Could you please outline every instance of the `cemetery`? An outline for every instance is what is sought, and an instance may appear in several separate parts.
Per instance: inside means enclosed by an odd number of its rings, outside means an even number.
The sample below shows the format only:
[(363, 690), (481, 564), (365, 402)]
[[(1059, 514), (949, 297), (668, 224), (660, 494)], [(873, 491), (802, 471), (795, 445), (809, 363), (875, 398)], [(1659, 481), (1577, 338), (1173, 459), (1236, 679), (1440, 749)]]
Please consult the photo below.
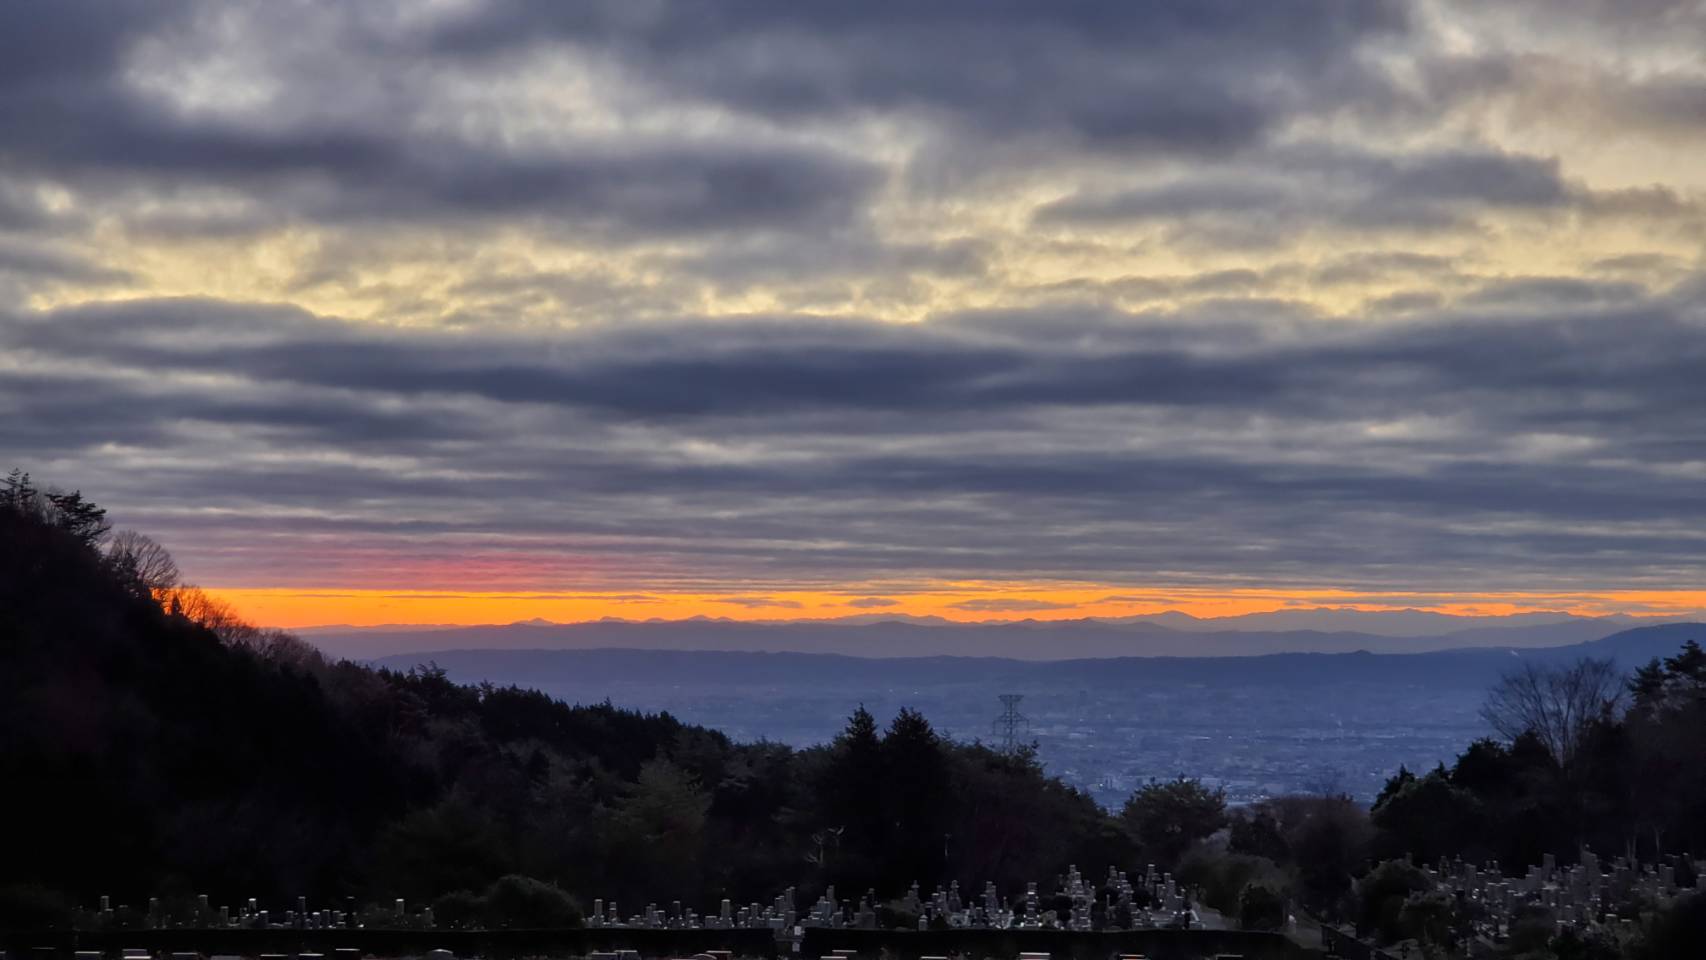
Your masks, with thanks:
[(1457, 860), (1423, 870), (1439, 889), (1464, 903), (1473, 919), (1474, 939), (1483, 944), (1502, 943), (1508, 938), (1514, 925), (1524, 918), (1545, 918), (1560, 931), (1570, 928), (1582, 932), (1605, 930), (1632, 937), (1641, 913), (1663, 906), (1680, 895), (1699, 888), (1699, 878), (1706, 869), (1706, 862), (1671, 856), (1657, 864), (1637, 863), (1623, 856), (1606, 865), (1590, 850), (1582, 850), (1577, 863), (1564, 868), (1550, 854), (1519, 877), (1506, 877), (1495, 863), (1479, 867)]
[(1121, 957), (1172, 960), (1224, 957), (1294, 957), (1308, 954), (1281, 934), (1235, 930), (1194, 904), (1193, 893), (1153, 867), (1134, 878), (1112, 870), (1101, 885), (1092, 884), (1074, 867), (1056, 881), (1055, 894), (1044, 896), (1035, 881), (1014, 897), (1003, 896), (991, 883), (973, 897), (964, 895), (957, 884), (924, 895), (916, 884), (900, 899), (878, 904), (872, 893), (842, 899), (832, 887), (802, 910), (791, 887), (767, 903), (722, 903), (703, 913), (677, 902), (624, 912), (618, 903), (596, 898), (581, 927), (554, 929), (498, 929), (448, 922), (431, 909), (396, 900), (385, 909), (315, 906), (302, 899), (280, 910), (250, 899), (233, 908), (198, 897), (185, 915), (152, 900), (140, 914), (104, 897), (76, 933), (55, 939), (37, 932), (28, 943), (8, 944), (4, 960), (358, 960), (368, 957), (418, 957), (435, 960), (475, 957), (583, 957), (587, 960), (632, 960), (675, 957), (722, 960), (738, 957), (891, 958), (909, 960), (988, 957), (1009, 960), (1110, 960)]
[[(438, 917), (431, 906), (415, 907), (399, 899), (383, 907), (313, 906), (304, 897), (279, 910), (251, 899), (233, 906), (212, 904), (205, 895), (171, 908), (154, 899), (138, 911), (103, 896), (71, 932), (29, 934), (27, 942), (0, 941), (0, 960), (358, 960), (366, 958), (575, 957), (590, 960), (733, 960), (737, 957), (805, 957), (823, 960), (920, 960), (990, 958), (1008, 960), (1192, 960), (1222, 957), (1391, 956), (1351, 939), (1348, 931), (1324, 930), (1320, 948), (1288, 921), (1285, 932), (1241, 931), (1201, 905), (1172, 875), (1151, 867), (1132, 876), (1114, 869), (1094, 884), (1072, 866), (1045, 895), (1036, 881), (1009, 897), (990, 883), (969, 896), (957, 883), (926, 893), (916, 884), (897, 900), (879, 901), (872, 891), (846, 898), (831, 887), (803, 908), (793, 887), (768, 902), (736, 904), (726, 899), (704, 913), (679, 901), (624, 911), (618, 902), (595, 898), (582, 926), (496, 928)], [(1419, 869), (1425, 880), (1472, 918), (1472, 932), (1459, 946), (1465, 956), (1485, 955), (1504, 943), (1518, 924), (1541, 919), (1560, 931), (1632, 933), (1641, 915), (1697, 888), (1706, 863), (1672, 856), (1655, 865), (1621, 858), (1608, 863), (1584, 850), (1575, 864), (1563, 867), (1550, 855), (1518, 876), (1506, 876), (1496, 863), (1477, 865), (1455, 860)]]
[(754, 927), (782, 931), (795, 927), (839, 929), (893, 929), (895, 917), (920, 930), (990, 929), (1055, 929), (1079, 931), (1146, 928), (1203, 929), (1204, 925), (1188, 891), (1181, 888), (1170, 874), (1157, 871), (1152, 864), (1135, 885), (1127, 875), (1111, 868), (1100, 890), (1087, 882), (1074, 865), (1068, 870), (1050, 901), (1070, 900), (1068, 911), (1044, 907), (1037, 883), (1032, 882), (1015, 902), (1003, 898), (992, 882), (976, 897), (964, 897), (957, 882), (923, 897), (916, 882), (902, 898), (881, 913), (874, 893), (868, 892), (855, 901), (839, 899), (833, 885), (804, 913), (795, 910), (792, 887), (768, 904), (754, 903), (737, 907), (723, 899), (715, 916), (702, 916), (673, 902), (666, 911), (654, 903), (625, 918), (615, 903), (596, 899), (587, 925), (595, 927), (736, 929)]

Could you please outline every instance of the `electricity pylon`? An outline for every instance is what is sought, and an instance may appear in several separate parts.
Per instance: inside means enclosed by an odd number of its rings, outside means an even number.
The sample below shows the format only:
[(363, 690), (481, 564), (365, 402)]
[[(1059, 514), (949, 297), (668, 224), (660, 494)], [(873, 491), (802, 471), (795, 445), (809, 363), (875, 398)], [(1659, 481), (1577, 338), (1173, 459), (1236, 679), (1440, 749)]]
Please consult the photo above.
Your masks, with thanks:
[(1003, 706), (1003, 711), (993, 723), (995, 734), (1000, 738), (1002, 752), (1010, 754), (1015, 753), (1020, 747), (1021, 728), (1028, 733), (1028, 718), (1018, 711), (1018, 705), (1023, 699), (1023, 694), (1001, 694), (999, 698)]

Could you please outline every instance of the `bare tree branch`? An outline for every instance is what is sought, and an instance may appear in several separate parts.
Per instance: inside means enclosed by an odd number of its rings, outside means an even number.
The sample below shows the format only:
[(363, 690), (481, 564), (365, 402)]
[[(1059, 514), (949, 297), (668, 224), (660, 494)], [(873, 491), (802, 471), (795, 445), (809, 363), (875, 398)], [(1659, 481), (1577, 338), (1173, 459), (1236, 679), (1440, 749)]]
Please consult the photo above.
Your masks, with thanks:
[(150, 538), (134, 531), (124, 530), (112, 536), (107, 545), (107, 558), (114, 571), (130, 583), (137, 593), (161, 599), (179, 583), (180, 573), (175, 561), (165, 548)]
[(1567, 769), (1573, 764), (1588, 730), (1597, 721), (1611, 717), (1619, 705), (1624, 689), (1623, 677), (1610, 659), (1584, 658), (1568, 666), (1554, 667), (1527, 662), (1519, 669), (1506, 673), (1490, 692), (1480, 714), (1499, 735), (1513, 741), (1525, 734), (1535, 735), (1561, 769)]

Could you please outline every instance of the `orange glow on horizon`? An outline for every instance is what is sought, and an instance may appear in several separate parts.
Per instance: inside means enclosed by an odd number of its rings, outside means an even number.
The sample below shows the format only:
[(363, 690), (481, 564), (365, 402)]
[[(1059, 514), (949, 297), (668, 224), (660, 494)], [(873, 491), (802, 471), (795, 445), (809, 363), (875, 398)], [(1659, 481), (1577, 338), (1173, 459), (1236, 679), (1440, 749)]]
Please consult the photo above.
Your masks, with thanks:
[(1589, 594), (1514, 592), (1410, 597), (1385, 593), (1317, 589), (1155, 590), (1096, 584), (1030, 586), (988, 583), (944, 583), (898, 588), (893, 585), (838, 591), (777, 591), (718, 594), (502, 591), (445, 591), (324, 588), (210, 588), (208, 592), (230, 604), (252, 623), (288, 629), (332, 625), (486, 625), (538, 619), (564, 623), (612, 618), (634, 620), (706, 617), (748, 621), (838, 618), (857, 615), (933, 616), (961, 622), (1129, 617), (1177, 611), (1201, 618), (1328, 607), (1367, 611), (1411, 609), (1458, 615), (1494, 616), (1534, 612), (1557, 612), (1588, 616), (1624, 613), (1656, 617), (1691, 617), (1706, 609), (1706, 591), (1613, 591)]

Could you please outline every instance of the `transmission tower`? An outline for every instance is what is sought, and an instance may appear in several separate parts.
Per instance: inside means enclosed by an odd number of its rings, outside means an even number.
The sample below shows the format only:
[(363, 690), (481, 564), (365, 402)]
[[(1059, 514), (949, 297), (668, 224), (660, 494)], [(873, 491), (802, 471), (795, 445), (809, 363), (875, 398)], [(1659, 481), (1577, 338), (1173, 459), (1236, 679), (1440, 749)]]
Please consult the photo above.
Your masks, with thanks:
[(1003, 706), (1003, 711), (993, 722), (994, 733), (1000, 738), (1002, 751), (1010, 754), (1017, 751), (1020, 745), (1021, 730), (1028, 732), (1028, 718), (1018, 711), (1018, 705), (1023, 699), (1023, 694), (1001, 694), (999, 698)]

